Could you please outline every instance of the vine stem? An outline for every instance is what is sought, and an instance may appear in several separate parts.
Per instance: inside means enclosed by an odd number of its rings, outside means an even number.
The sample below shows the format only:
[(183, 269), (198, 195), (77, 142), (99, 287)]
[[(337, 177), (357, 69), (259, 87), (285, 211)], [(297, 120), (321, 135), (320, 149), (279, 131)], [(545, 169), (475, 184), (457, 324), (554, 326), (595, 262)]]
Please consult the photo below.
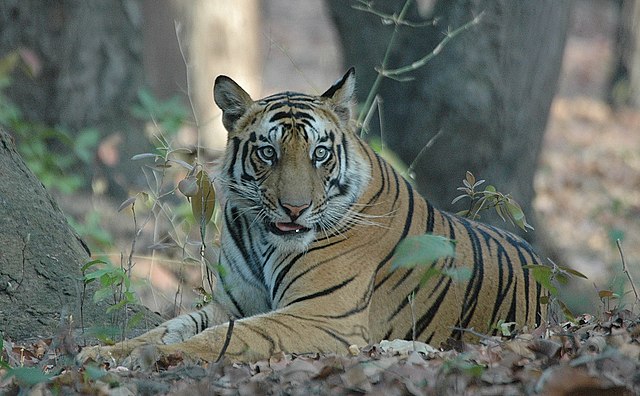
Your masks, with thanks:
[[(395, 19), (395, 26), (386, 49), (385, 54), (379, 68), (384, 70), (390, 57), (391, 51), (395, 44), (400, 25), (407, 13), (412, 0), (407, 0), (404, 5), (397, 19)], [(369, 92), (363, 108), (357, 120), (358, 125), (362, 125), (364, 118), (369, 111), (378, 92), (381, 83), (384, 76), (379, 72)]]
[(362, 111), (360, 113), (357, 122), (362, 127), (364, 119), (369, 112), (378, 93), (382, 79), (386, 77), (399, 80), (401, 75), (422, 67), (442, 51), (443, 48), (454, 38), (463, 32), (476, 25), (480, 22), (484, 14), (484, 10), (469, 22), (456, 29), (445, 34), (445, 36), (431, 52), (418, 60), (406, 66), (394, 69), (387, 69), (387, 65), (392, 49), (395, 45), (400, 26), (404, 24), (404, 19), (408, 11), (412, 0), (407, 0), (397, 18), (391, 18), (395, 26), (386, 49), (384, 57), (379, 67), (375, 69), (378, 73), (369, 92)]
[(424, 66), (429, 61), (440, 53), (445, 46), (454, 38), (461, 33), (478, 24), (482, 18), (484, 11), (472, 20), (458, 28), (446, 34), (444, 38), (440, 42), (431, 52), (420, 59), (406, 66), (394, 69), (385, 70), (383, 67), (379, 72), (381, 75), (392, 78), (412, 71)]
[(635, 296), (635, 303), (638, 303), (639, 299), (639, 296), (633, 280), (631, 275), (627, 268), (626, 263), (625, 257), (623, 252), (620, 239), (616, 239), (616, 244), (621, 257), (622, 266), (622, 270), (623, 272), (627, 277), (630, 283)]

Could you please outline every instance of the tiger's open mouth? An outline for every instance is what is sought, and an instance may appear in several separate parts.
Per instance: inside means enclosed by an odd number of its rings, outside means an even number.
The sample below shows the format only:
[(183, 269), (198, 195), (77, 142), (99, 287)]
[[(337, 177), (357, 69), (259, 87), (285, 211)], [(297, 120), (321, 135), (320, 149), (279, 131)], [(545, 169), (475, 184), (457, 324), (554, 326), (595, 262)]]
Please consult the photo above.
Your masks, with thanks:
[(269, 223), (269, 231), (277, 235), (287, 235), (302, 234), (311, 230), (299, 224), (291, 222), (276, 222), (274, 223)]

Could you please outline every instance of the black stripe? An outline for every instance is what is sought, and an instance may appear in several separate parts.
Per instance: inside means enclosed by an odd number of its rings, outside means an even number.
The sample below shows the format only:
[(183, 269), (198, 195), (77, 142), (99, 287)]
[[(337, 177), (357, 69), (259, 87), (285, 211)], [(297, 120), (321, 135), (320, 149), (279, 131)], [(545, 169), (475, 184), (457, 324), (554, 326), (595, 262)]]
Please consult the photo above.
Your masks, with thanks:
[[(346, 347), (348, 348), (352, 343), (330, 330), (322, 327), (317, 326), (313, 326), (320, 330), (332, 337), (333, 339), (337, 340)], [(336, 352), (334, 351), (321, 351), (324, 352)]]
[(464, 295), (463, 307), (461, 314), (461, 327), (467, 328), (472, 319), (478, 303), (478, 297), (482, 288), (484, 273), (482, 249), (479, 239), (474, 228), (469, 226), (469, 224), (465, 219), (455, 218), (461, 224), (466, 227), (467, 235), (471, 242), (473, 253), (473, 269), (470, 281), (468, 283)]
[[(431, 321), (435, 318), (440, 307), (444, 299), (447, 295), (452, 282), (452, 278), (448, 278), (444, 288), (438, 296), (436, 300), (429, 308), (416, 322), (416, 336), (419, 337), (426, 329), (430, 325)], [(413, 331), (411, 328), (403, 338), (407, 340), (412, 339)]]
[(268, 355), (271, 356), (275, 353), (275, 347), (276, 343), (271, 336), (260, 328), (256, 326), (252, 326), (247, 320), (242, 322), (238, 322), (236, 326), (240, 325), (259, 335), (266, 341), (269, 343), (269, 351)]
[(341, 239), (324, 245), (314, 247), (305, 252), (299, 253), (277, 274), (274, 286), (271, 292), (271, 297), (273, 301), (275, 298), (281, 285), (282, 281), (288, 272), (289, 272), (296, 261), (305, 255), (317, 250), (325, 249), (325, 248), (336, 245), (344, 241), (345, 240)]
[(197, 320), (193, 315), (193, 313), (189, 313), (188, 315), (190, 319), (194, 322), (196, 328), (196, 332), (199, 329), (200, 325), (200, 324)]
[[(234, 267), (234, 272), (240, 275), (245, 282), (256, 286), (260, 286), (264, 284), (264, 275), (259, 267), (260, 259), (254, 250), (250, 249), (253, 244), (251, 237), (251, 232), (242, 232), (248, 229), (247, 220), (244, 216), (240, 216), (239, 211), (228, 202), (227, 202), (228, 212), (224, 219), (226, 224), (227, 231), (232, 235), (232, 240), (234, 244), (239, 251), (245, 264), (250, 270), (255, 279), (248, 279), (240, 267), (236, 266), (235, 260), (227, 260), (230, 266)], [(244, 237), (245, 236), (250, 239), (247, 244)]]
[(340, 283), (333, 286), (311, 294), (299, 297), (286, 305), (290, 306), (296, 303), (307, 300), (328, 295), (344, 287), (353, 281), (357, 277), (354, 276)]
[(374, 280), (373, 276), (370, 281), (370, 284), (363, 296), (359, 300), (355, 306), (349, 310), (341, 314), (335, 315), (317, 315), (320, 317), (330, 319), (340, 319), (348, 317), (362, 312), (369, 308), (370, 301), (373, 295), (373, 289), (372, 287)]
[(227, 173), (229, 178), (233, 178), (234, 176), (233, 172), (235, 167), (236, 161), (238, 157), (238, 153), (240, 145), (240, 138), (236, 137), (235, 137), (231, 139), (231, 147), (227, 150), (231, 150), (233, 154), (231, 156), (231, 162), (228, 169), (227, 168)]
[(225, 277), (223, 276), (219, 276), (220, 285), (223, 289), (225, 293), (229, 298), (234, 307), (238, 313), (240, 318), (243, 318), (247, 316), (240, 306), (239, 304), (232, 294), (228, 289), (228, 287), (225, 283)]
[(201, 324), (199, 332), (200, 331), (201, 332), (208, 328), (209, 319), (207, 314), (201, 310), (200, 310), (196, 312), (200, 317), (200, 322)]
[(425, 201), (427, 206), (427, 220), (426, 233), (432, 233), (434, 229), (434, 216), (435, 218), (434, 208), (430, 203), (429, 201)]
[[(508, 311), (507, 316), (505, 320), (507, 322), (516, 322), (518, 318), (517, 318), (516, 314), (517, 304), (517, 282), (516, 282), (513, 287), (513, 295), (510, 307)], [(528, 296), (525, 298), (528, 299)], [(520, 323), (523, 324), (525, 323)]]
[[(392, 258), (398, 243), (405, 238), (408, 234), (412, 223), (414, 210), (414, 199), (411, 188), (408, 190), (408, 200), (409, 198), (407, 215), (405, 217), (406, 220), (404, 226), (403, 231), (396, 245), (392, 251), (388, 253), (386, 257), (379, 263), (376, 269), (375, 274), (377, 274), (384, 265)], [(390, 277), (391, 277), (390, 275), (385, 277), (382, 281), (374, 286), (374, 292), (382, 286)], [(405, 185), (410, 188), (410, 184), (405, 180)]]

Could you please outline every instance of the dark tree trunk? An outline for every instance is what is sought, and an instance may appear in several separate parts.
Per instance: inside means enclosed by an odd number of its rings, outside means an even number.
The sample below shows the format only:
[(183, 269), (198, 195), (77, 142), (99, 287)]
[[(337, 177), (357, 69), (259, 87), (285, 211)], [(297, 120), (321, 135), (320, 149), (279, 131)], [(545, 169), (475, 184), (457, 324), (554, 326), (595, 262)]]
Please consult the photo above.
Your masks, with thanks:
[[(136, 94), (143, 81), (141, 17), (138, 2), (134, 1), (65, 0), (43, 1), (4, 0), (0, 4), (0, 56), (18, 48), (25, 48), (34, 51), (41, 60), (43, 71), (33, 79), (21, 73), (15, 73), (14, 82), (7, 93), (12, 101), (21, 109), (27, 120), (43, 122), (52, 126), (66, 126), (72, 134), (88, 127), (99, 128), (103, 137), (115, 134), (119, 135), (119, 160), (112, 168), (103, 172), (111, 181), (122, 180), (123, 186), (141, 172), (128, 161), (131, 156), (146, 149), (148, 144), (141, 130), (130, 117), (130, 108), (136, 100)], [(87, 173), (91, 176), (90, 168)]]
[[(550, 0), (526, 1), (494, 1), (442, 0), (436, 2), (429, 16), (439, 18), (436, 26), (417, 28), (402, 27), (398, 42), (391, 52), (388, 67), (394, 68), (407, 65), (429, 53), (442, 39), (447, 29), (460, 27), (484, 11), (480, 24), (456, 37), (427, 65), (409, 74), (416, 79), (409, 82), (383, 81), (379, 92), (383, 100), (384, 140), (407, 163), (411, 163), (429, 140), (441, 130), (442, 134), (418, 161), (415, 173), (419, 190), (436, 205), (445, 209), (453, 209), (450, 203), (467, 170), (495, 185), (499, 191), (512, 194), (532, 221), (533, 177), (552, 99), (557, 85), (568, 24), (569, 2)], [(362, 102), (376, 75), (372, 68), (381, 63), (393, 26), (382, 24), (378, 17), (351, 8), (353, 3), (340, 0), (327, 0), (341, 36), (346, 64), (358, 66), (359, 96)], [(406, 0), (373, 3), (386, 12), (399, 12)], [(418, 11), (414, 4), (406, 19), (419, 20)]]
[(617, 0), (613, 2), (616, 12), (616, 30), (614, 40), (615, 44), (614, 48), (612, 73), (609, 80), (608, 92), (605, 93), (608, 103), (614, 107), (619, 107), (627, 105), (640, 108), (640, 26), (638, 22), (640, 15), (640, 0)]
[[(76, 325), (81, 324), (81, 317), (85, 326), (104, 324), (107, 305), (103, 303), (97, 305), (92, 302), (94, 288), (91, 284), (83, 295), (81, 267), (90, 260), (87, 248), (71, 229), (57, 205), (38, 180), (26, 166), (16, 151), (11, 137), (0, 128), (0, 308), (0, 329), (4, 335), (18, 340), (37, 336), (48, 336), (54, 334), (59, 325), (71, 315)], [(154, 315), (148, 315), (152, 325), (158, 323)], [(84, 315), (79, 314), (82, 305)]]

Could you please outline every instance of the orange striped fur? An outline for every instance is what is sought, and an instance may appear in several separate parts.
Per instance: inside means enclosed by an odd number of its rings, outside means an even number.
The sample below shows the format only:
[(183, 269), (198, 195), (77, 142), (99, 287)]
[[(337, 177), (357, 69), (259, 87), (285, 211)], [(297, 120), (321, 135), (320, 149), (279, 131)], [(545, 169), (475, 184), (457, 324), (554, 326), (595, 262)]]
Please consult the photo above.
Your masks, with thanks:
[[(463, 334), (455, 328), (469, 328), (488, 333), (499, 320), (532, 326), (544, 319), (540, 304), (541, 289), (524, 266), (541, 262), (526, 242), (511, 233), (437, 210), (415, 192), (414, 188), (357, 136), (351, 114), (355, 83), (353, 68), (321, 97), (287, 92), (254, 101), (229, 77), (219, 76), (214, 89), (216, 102), (223, 109), (223, 122), (230, 135), (221, 179), (226, 199), (220, 262), (224, 275), (219, 277), (214, 302), (201, 310), (175, 318), (139, 337), (111, 347), (85, 349), (82, 356), (129, 356), (131, 365), (140, 359), (140, 345), (155, 344), (161, 353), (181, 352), (186, 357), (211, 361), (218, 357), (227, 332), (229, 316), (237, 318), (226, 356), (234, 360), (247, 361), (272, 356), (275, 352), (346, 352), (350, 344), (361, 346), (384, 339), (412, 338), (412, 313), (406, 297), (415, 292), (416, 338), (437, 346), (449, 337), (460, 338)], [(404, 237), (426, 233), (443, 235), (456, 241), (456, 256), (411, 269), (390, 270), (395, 247)], [(444, 275), (434, 277), (421, 287), (419, 281), (427, 267), (448, 268), (470, 267), (473, 276), (467, 281), (456, 282)]]

